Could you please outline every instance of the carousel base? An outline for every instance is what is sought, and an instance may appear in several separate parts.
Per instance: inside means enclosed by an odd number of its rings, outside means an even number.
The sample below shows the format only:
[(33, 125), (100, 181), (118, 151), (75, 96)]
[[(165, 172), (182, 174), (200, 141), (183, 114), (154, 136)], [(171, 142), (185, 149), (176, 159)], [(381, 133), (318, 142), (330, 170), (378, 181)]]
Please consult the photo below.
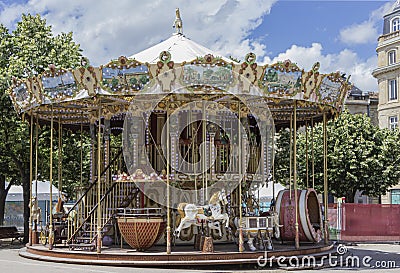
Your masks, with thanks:
[(275, 243), (274, 250), (250, 252), (250, 251), (238, 252), (236, 244), (214, 244), (214, 253), (203, 253), (200, 251), (194, 251), (192, 246), (172, 246), (172, 254), (166, 254), (165, 246), (155, 246), (145, 252), (138, 252), (130, 248), (103, 248), (101, 253), (85, 251), (72, 251), (65, 247), (57, 247), (50, 250), (46, 247), (42, 245), (36, 245), (24, 247), (19, 253), (20, 256), (31, 259), (52, 262), (92, 265), (123, 266), (150, 267), (178, 267), (228, 265), (250, 264), (256, 265), (260, 257), (264, 258), (266, 253), (268, 258), (286, 257), (289, 258), (295, 256), (300, 257), (306, 255), (313, 256), (317, 259), (333, 251), (333, 244), (329, 245), (320, 244), (314, 245), (302, 245), (299, 249), (295, 249), (293, 244), (283, 244)]

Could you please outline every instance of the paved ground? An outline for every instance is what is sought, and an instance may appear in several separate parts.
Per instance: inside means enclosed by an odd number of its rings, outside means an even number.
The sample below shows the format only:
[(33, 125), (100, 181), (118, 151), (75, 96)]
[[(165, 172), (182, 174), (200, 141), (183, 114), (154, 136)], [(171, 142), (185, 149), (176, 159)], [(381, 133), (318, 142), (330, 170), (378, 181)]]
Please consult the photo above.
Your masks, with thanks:
[[(253, 268), (227, 267), (223, 269), (219, 268), (193, 269), (165, 269), (143, 268), (110, 267), (106, 266), (93, 266), (66, 264), (36, 261), (23, 258), (17, 254), (22, 245), (16, 245), (12, 246), (6, 245), (0, 245), (0, 272), (21, 273), (41, 273), (45, 272), (60, 273), (81, 273), (85, 272), (102, 273), (121, 273), (140, 272), (144, 273), (149, 272), (161, 273), (168, 272), (276, 272), (283, 272), (287, 270), (295, 270), (298, 272), (315, 272), (317, 268), (309, 267), (304, 267), (300, 270), (295, 267), (274, 267), (272, 271), (270, 267), (260, 267), (257, 271)], [(363, 273), (376, 272), (400, 272), (400, 245), (390, 244), (360, 244), (355, 246), (347, 246), (346, 253), (342, 256), (326, 257), (323, 268), (319, 268), (321, 272), (344, 272), (359, 271)], [(292, 259), (292, 264), (296, 263), (296, 259)], [(317, 267), (322, 261), (316, 261)], [(328, 267), (330, 263), (336, 267)]]
[[(334, 265), (336, 261), (337, 266), (321, 269), (320, 272), (360, 272), (364, 273), (375, 272), (400, 272), (400, 244), (359, 244), (352, 246), (345, 246), (347, 251), (345, 254), (338, 258), (332, 259)], [(315, 270), (301, 270), (301, 272), (315, 272)], [(329, 262), (324, 264), (328, 267)]]

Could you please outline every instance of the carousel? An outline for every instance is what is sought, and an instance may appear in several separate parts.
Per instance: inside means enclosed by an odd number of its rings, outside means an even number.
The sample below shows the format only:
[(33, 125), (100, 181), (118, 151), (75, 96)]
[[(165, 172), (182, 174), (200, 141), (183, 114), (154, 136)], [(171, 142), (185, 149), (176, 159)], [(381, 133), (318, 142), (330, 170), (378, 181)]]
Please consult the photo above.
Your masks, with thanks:
[[(76, 179), (86, 186), (77, 192), (76, 201), (68, 210), (62, 208), (63, 199), (61, 195), (53, 211), (49, 212), (47, 225), (40, 225), (36, 200), (32, 198), (30, 241), (23, 255), (30, 257), (72, 257), (76, 260), (99, 259), (103, 261), (117, 260), (135, 265), (175, 264), (252, 263), (267, 249), (272, 256), (275, 250), (283, 255), (302, 255), (330, 249), (326, 221), (321, 212), (320, 200), (314, 188), (298, 189), (296, 173), (296, 132), (301, 127), (323, 122), (325, 130), (324, 191), (323, 196), (327, 197), (326, 121), (341, 112), (343, 103), (351, 84), (341, 73), (321, 74), (318, 62), (307, 72), (288, 60), (273, 64), (257, 65), (255, 54), (249, 52), (241, 63), (221, 56), (185, 37), (182, 31), (182, 21), (177, 8), (175, 23), (176, 32), (168, 39), (148, 49), (129, 57), (122, 56), (101, 67), (92, 67), (83, 62), (81, 68), (69, 69), (50, 67), (44, 74), (30, 78), (15, 80), (9, 92), (16, 110), (30, 122), (32, 144), (37, 136), (37, 127), (43, 123), (51, 127), (50, 156), (50, 183), (57, 183), (62, 191), (62, 165), (58, 163), (58, 179), (53, 178), (53, 132), (58, 132), (58, 141), (61, 146), (63, 129), (89, 133), (91, 150), (90, 176), (87, 184), (82, 182), (82, 163)], [(279, 192), (269, 208), (262, 207), (258, 190), (274, 182), (274, 143), (276, 131), (281, 128), (290, 128), (292, 135), (291, 177), (288, 189)], [(37, 176), (37, 148), (31, 144), (31, 181)], [(110, 139), (118, 134), (122, 140), (121, 147), (113, 147)], [(36, 189), (31, 189), (33, 197)]]

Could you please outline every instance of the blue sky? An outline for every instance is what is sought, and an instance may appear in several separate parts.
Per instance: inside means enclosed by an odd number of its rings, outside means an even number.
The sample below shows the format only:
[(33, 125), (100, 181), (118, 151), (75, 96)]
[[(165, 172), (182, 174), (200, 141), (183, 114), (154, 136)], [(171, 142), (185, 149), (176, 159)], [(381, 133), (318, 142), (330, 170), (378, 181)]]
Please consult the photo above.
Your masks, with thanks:
[[(292, 1), (285, 0), (276, 2), (273, 7), (270, 14), (266, 15), (261, 25), (254, 30), (253, 35), (263, 37), (263, 41), (267, 44), (269, 53), (272, 57), (278, 54), (284, 49), (288, 48), (293, 44), (301, 46), (308, 46), (314, 42), (318, 42), (322, 44), (326, 53), (335, 53), (348, 48), (357, 51), (360, 57), (364, 58), (368, 58), (375, 52), (376, 44), (376, 40), (372, 42), (360, 44), (345, 44), (339, 40), (340, 32), (343, 29), (354, 24), (358, 24), (369, 19), (370, 13), (383, 5), (386, 1)], [(378, 22), (380, 33), (381, 31), (381, 22)]]
[(365, 91), (377, 91), (377, 82), (370, 74), (377, 64), (376, 53), (377, 38), (382, 32), (382, 17), (396, 1), (313, 1), (265, 0), (261, 1), (251, 0), (225, 0), (215, 1), (199, 0), (143, 1), (121, 0), (117, 1), (101, 0), (71, 0), (67, 1), (49, 0), (20, 0), (14, 1), (0, 0), (0, 22), (12, 30), (23, 13), (42, 14), (52, 26), (55, 33), (73, 31), (75, 40), (80, 43), (84, 53), (91, 61), (92, 65), (101, 65), (122, 55), (129, 56), (169, 37), (173, 31), (172, 27), (176, 7), (180, 8), (184, 26), (185, 35), (195, 41), (223, 55), (243, 59), (246, 53), (253, 52), (257, 54), (259, 63), (271, 63), (281, 60), (290, 59), (306, 70), (310, 69), (315, 62), (321, 62), (321, 71), (325, 73), (339, 70), (352, 75), (353, 82)]

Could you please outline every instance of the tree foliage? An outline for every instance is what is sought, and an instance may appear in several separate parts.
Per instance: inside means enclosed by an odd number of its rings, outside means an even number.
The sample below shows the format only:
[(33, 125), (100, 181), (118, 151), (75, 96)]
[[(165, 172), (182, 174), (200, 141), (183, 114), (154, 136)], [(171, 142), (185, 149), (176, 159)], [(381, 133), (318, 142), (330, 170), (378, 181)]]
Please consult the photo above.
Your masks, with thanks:
[[(23, 14), (20, 22), (18, 22), (16, 28), (11, 32), (4, 26), (0, 25), (0, 134), (0, 174), (12, 183), (18, 183), (23, 186), (24, 206), (25, 236), (25, 241), (27, 240), (28, 228), (29, 210), (28, 206), (30, 193), (29, 176), (29, 150), (30, 144), (29, 137), (30, 135), (29, 126), (14, 110), (9, 97), (6, 91), (11, 85), (13, 77), (17, 78), (30, 77), (35, 76), (45, 71), (51, 64), (57, 67), (70, 68), (76, 67), (80, 63), (81, 57), (81, 53), (80, 46), (73, 41), (72, 33), (62, 33), (56, 36), (53, 35), (51, 27), (47, 25), (45, 20), (38, 15), (34, 16), (29, 14)], [(46, 133), (43, 133), (47, 130), (44, 126), (40, 132), (41, 137), (46, 137)], [(1, 188), (0, 191), (0, 197), (8, 193)], [(0, 203), (0, 214), (5, 205)], [(47, 160), (41, 160), (41, 164), (46, 164)], [(45, 154), (43, 149), (39, 154)]]
[[(365, 115), (358, 114), (354, 115), (344, 111), (338, 118), (327, 123), (328, 147), (328, 178), (329, 192), (338, 197), (346, 197), (347, 202), (354, 202), (354, 195), (358, 189), (364, 194), (375, 197), (386, 193), (388, 188), (398, 183), (400, 176), (400, 135), (399, 130), (380, 129), (371, 124), (370, 118)], [(312, 161), (311, 128), (308, 127), (308, 137), (307, 142), (305, 130), (300, 130), (297, 139), (297, 171), (299, 184), (305, 187), (307, 179), (306, 170), (306, 152), (309, 156), (308, 165), (309, 172), (307, 185), (312, 186)], [(290, 134), (289, 130), (282, 130), (279, 137), (275, 168), (278, 181), (284, 184), (289, 182), (289, 167)], [(321, 191), (323, 187), (323, 124), (317, 124), (314, 128), (313, 144), (314, 154), (314, 170), (315, 188)], [(308, 142), (308, 149), (305, 148)]]

